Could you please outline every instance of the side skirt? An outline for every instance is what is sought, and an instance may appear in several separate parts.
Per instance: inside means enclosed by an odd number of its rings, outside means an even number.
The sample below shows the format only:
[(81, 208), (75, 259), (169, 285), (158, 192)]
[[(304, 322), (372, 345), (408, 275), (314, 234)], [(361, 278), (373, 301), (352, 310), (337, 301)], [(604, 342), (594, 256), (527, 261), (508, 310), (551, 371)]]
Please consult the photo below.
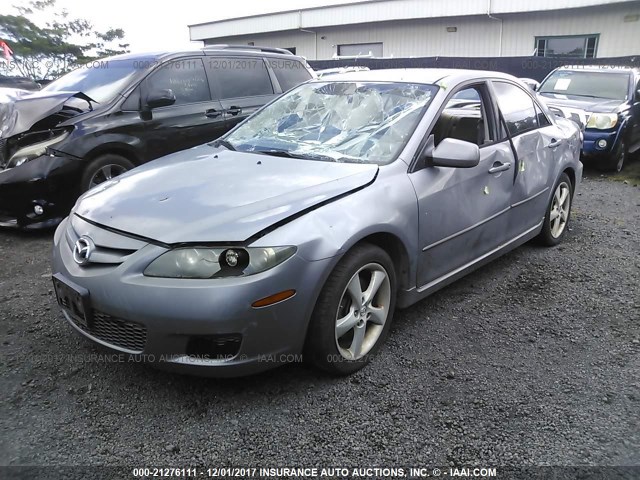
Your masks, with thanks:
[(525, 243), (535, 237), (540, 233), (544, 222), (544, 218), (538, 224), (514, 238), (468, 263), (420, 287), (398, 292), (397, 308), (405, 308), (421, 300), (440, 289), (452, 283), (484, 265)]

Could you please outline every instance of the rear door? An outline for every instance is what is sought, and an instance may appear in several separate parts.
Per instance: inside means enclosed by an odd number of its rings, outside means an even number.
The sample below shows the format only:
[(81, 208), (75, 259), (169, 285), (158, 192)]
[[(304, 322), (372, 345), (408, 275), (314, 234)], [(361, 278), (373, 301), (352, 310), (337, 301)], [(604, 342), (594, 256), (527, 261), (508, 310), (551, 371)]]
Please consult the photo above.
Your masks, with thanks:
[(558, 172), (556, 167), (562, 155), (568, 151), (565, 135), (560, 128), (551, 123), (542, 110), (527, 91), (516, 84), (504, 81), (493, 81), (492, 85), (501, 116), (499, 129), (501, 141), (511, 141), (515, 151), (515, 167), (512, 173), (513, 186), (508, 229), (510, 236), (515, 237), (539, 225), (543, 221), (550, 192)]
[(230, 129), (277, 96), (267, 67), (262, 57), (234, 56), (211, 56), (204, 58), (205, 66), (212, 90), (212, 97), (219, 99), (225, 114), (227, 129)]
[(436, 146), (443, 138), (453, 138), (478, 144), (480, 151), (480, 163), (474, 168), (427, 167), (409, 174), (419, 200), (419, 233), (422, 251), (418, 268), (418, 283), (422, 292), (491, 252), (507, 241), (507, 217), (513, 184), (513, 154), (507, 141), (496, 141), (496, 122), (490, 95), (486, 83), (481, 83), (466, 87), (454, 93), (431, 131)]
[(142, 83), (142, 99), (143, 105), (150, 94), (165, 89), (172, 89), (177, 101), (172, 105), (153, 109), (146, 112), (145, 133), (149, 158), (156, 158), (177, 151), (192, 147), (215, 139), (226, 132), (222, 105), (218, 101), (212, 99), (202, 58), (185, 58), (165, 63), (152, 72)]

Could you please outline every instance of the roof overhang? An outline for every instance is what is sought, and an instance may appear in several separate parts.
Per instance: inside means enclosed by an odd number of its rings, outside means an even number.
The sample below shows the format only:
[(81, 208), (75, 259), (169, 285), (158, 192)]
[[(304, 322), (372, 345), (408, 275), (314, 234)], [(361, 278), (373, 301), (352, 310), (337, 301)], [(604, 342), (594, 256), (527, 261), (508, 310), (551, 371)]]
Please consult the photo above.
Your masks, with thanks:
[(635, 3), (628, 0), (565, 0), (561, 2), (554, 0), (537, 0), (533, 2), (506, 0), (469, 1), (465, 0), (371, 0), (362, 2), (293, 10), (238, 18), (234, 18), (190, 25), (190, 38), (195, 41), (223, 37), (305, 29), (311, 30), (324, 27), (403, 20), (488, 15), (496, 16), (510, 14), (550, 11), (554, 10), (593, 7), (605, 7), (612, 4)]

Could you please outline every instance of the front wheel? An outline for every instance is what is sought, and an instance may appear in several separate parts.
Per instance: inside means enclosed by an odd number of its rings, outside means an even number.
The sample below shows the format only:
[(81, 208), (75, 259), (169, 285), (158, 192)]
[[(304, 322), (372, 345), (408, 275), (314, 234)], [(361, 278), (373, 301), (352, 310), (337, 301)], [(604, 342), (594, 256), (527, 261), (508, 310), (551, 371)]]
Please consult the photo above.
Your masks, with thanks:
[(106, 154), (98, 157), (87, 166), (83, 174), (81, 181), (81, 185), (82, 193), (102, 183), (122, 174), (136, 166), (128, 159), (116, 154)]
[(613, 171), (617, 173), (622, 171), (627, 160), (628, 154), (628, 148), (626, 143), (624, 139), (620, 139), (618, 145), (612, 154), (607, 158), (603, 162), (599, 167), (604, 171)]
[(554, 246), (561, 242), (565, 235), (570, 217), (570, 213), (573, 194), (572, 184), (567, 174), (563, 173), (558, 180), (555, 186), (554, 191), (547, 209), (542, 230), (538, 237), (541, 243), (548, 246)]
[(362, 244), (352, 249), (337, 265), (324, 286), (313, 313), (309, 329), (305, 351), (305, 356), (316, 366), (331, 373), (343, 375), (352, 373), (364, 367), (378, 350), (386, 337), (392, 320), (396, 295), (396, 279), (393, 264), (388, 254), (377, 246), (366, 244)]

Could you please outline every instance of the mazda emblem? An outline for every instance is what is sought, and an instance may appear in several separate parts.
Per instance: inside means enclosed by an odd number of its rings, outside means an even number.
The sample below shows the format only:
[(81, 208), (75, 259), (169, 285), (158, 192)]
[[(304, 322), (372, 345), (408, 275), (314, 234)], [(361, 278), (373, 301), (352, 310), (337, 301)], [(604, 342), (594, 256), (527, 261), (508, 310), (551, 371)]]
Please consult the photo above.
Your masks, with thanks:
[(95, 245), (91, 239), (86, 236), (81, 236), (76, 242), (74, 246), (73, 253), (73, 257), (75, 262), (80, 265), (87, 265), (90, 261), (90, 257), (95, 247)]

